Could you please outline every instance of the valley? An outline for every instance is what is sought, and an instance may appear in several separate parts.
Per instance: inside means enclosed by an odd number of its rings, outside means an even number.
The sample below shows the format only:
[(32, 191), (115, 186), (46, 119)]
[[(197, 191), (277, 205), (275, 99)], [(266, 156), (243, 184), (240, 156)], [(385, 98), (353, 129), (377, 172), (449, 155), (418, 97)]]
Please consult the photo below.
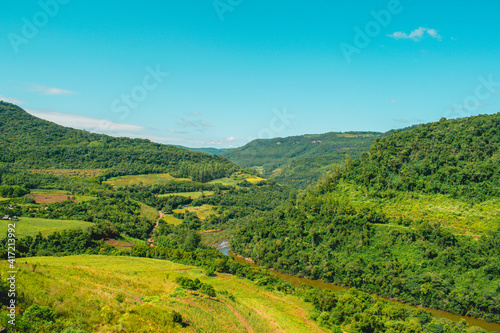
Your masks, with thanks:
[[(500, 114), (441, 121), (385, 133), (353, 132), (262, 140), (214, 156), (139, 139), (116, 138), (60, 126), (34, 117), (12, 104), (0, 102), (0, 138), (1, 216), (16, 216), (16, 262), (19, 293), (15, 332), (312, 332), (497, 332), (500, 321), (500, 153)], [(255, 262), (259, 267), (217, 252), (216, 244)], [(6, 292), (7, 261), (2, 262), (0, 290)], [(7, 310), (0, 311), (0, 326), (7, 327)], [(0, 247), (3, 259), (9, 257), (6, 241)], [(7, 234), (7, 222), (2, 220), (2, 237)], [(460, 316), (479, 318), (463, 322)], [(9, 301), (3, 292), (2, 305)]]

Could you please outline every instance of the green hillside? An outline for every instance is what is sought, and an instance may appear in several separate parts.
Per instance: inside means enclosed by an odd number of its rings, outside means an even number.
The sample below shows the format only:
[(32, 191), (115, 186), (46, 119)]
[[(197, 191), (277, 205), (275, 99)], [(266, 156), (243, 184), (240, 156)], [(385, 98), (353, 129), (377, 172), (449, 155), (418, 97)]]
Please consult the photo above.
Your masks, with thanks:
[(333, 164), (342, 162), (347, 154), (352, 158), (358, 158), (361, 153), (369, 150), (375, 138), (382, 136), (382, 133), (368, 132), (351, 132), (339, 133), (334, 132), (325, 134), (296, 136), (283, 138), (255, 140), (242, 147), (231, 150), (222, 154), (222, 155), (238, 165), (245, 168), (249, 167), (256, 168), (268, 176), (272, 176), (279, 182), (299, 188), (304, 188), (318, 180), (330, 169)]
[(499, 114), (495, 114), (426, 124), (376, 140), (371, 150), (355, 160), (345, 162), (345, 171), (339, 167), (305, 194), (270, 213), (265, 213), (243, 224), (235, 232), (231, 243), (234, 251), (259, 263), (283, 272), (355, 287), (415, 305), (422, 305), (500, 322), (500, 250), (499, 149)]
[(173, 146), (159, 144), (142, 139), (118, 138), (65, 127), (34, 117), (17, 106), (0, 101), (0, 163), (8, 164), (9, 168), (36, 169), (107, 169), (107, 174), (112, 175), (138, 174), (167, 172), (176, 177), (185, 177), (200, 181), (206, 181), (228, 176), (238, 168), (224, 158), (193, 152)]

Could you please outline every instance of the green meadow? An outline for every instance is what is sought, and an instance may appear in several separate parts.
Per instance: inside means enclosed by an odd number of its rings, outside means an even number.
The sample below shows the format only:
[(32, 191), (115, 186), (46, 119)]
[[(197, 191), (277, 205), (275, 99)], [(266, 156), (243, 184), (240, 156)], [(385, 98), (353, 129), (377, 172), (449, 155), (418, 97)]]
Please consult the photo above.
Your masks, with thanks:
[(16, 231), (16, 237), (20, 238), (28, 236), (36, 236), (40, 231), (44, 236), (53, 232), (72, 229), (82, 229), (87, 228), (93, 225), (94, 223), (76, 220), (64, 220), (46, 219), (38, 218), (20, 217), (18, 221), (0, 221), (0, 237), (4, 237), (7, 231), (9, 224), (14, 223)]
[[(64, 257), (34, 257), (20, 260), (17, 286), (37, 304), (52, 307), (58, 320), (84, 322), (96, 332), (202, 332), (206, 333), (235, 332), (324, 332), (308, 316), (313, 306), (297, 297), (265, 289), (248, 280), (225, 274), (219, 274), (214, 277), (207, 277), (200, 268), (173, 263), (168, 261), (143, 258), (80, 255)], [(198, 278), (201, 282), (211, 284), (217, 293), (216, 297), (210, 297), (195, 291), (183, 289), (175, 281), (176, 277)], [(173, 309), (182, 315), (182, 324), (173, 324), (168, 319)], [(7, 271), (7, 264), (3, 261), (0, 265), (3, 271)]]

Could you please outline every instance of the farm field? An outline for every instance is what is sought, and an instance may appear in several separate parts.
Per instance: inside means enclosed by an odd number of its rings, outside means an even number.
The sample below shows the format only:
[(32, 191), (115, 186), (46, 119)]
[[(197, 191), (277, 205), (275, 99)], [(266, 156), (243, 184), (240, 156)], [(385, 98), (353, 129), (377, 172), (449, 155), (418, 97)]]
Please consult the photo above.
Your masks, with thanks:
[(177, 218), (170, 214), (165, 214), (162, 219), (168, 224), (177, 225), (182, 224), (183, 221), (182, 220)]
[(77, 201), (76, 197), (69, 192), (63, 190), (51, 189), (36, 189), (31, 191), (32, 192), (26, 196), (33, 198), (37, 204), (45, 204), (52, 203), (63, 202), (67, 200)]
[[(69, 320), (78, 320), (86, 322), (96, 332), (218, 332), (324, 332), (307, 316), (313, 306), (296, 297), (277, 292), (269, 291), (248, 280), (225, 274), (220, 274), (215, 277), (207, 277), (200, 268), (178, 264), (163, 260), (140, 258), (79, 255), (64, 257), (38, 257), (22, 259), (19, 266), (18, 286), (39, 305), (53, 306), (56, 316)], [(174, 279), (180, 276), (200, 280), (213, 286), (217, 294), (216, 298), (180, 288)], [(183, 328), (178, 324), (167, 326), (165, 318), (174, 310), (182, 315)], [(0, 265), (3, 271), (7, 271), (7, 264), (3, 261)]]
[(166, 174), (157, 174), (139, 175), (135, 175), (116, 177), (112, 178), (104, 183), (110, 184), (115, 187), (119, 186), (123, 186), (136, 185), (140, 183), (148, 185), (155, 185), (164, 184), (173, 181), (191, 181), (187, 178), (176, 178), (170, 175), (165, 173)]
[(19, 238), (29, 236), (36, 236), (40, 231), (44, 236), (53, 232), (72, 229), (82, 229), (87, 228), (93, 225), (94, 223), (76, 220), (60, 220), (36, 218), (24, 217), (20, 217), (18, 221), (0, 221), (0, 237), (4, 237), (7, 231), (9, 223), (15, 223), (16, 229), (16, 237)]
[(174, 209), (173, 212), (176, 213), (185, 213), (186, 211), (190, 212), (194, 212), (200, 220), (204, 220), (210, 215), (216, 214), (217, 213), (213, 210), (214, 206), (205, 204), (205, 205), (194, 207), (191, 206), (179, 209)]
[(210, 196), (214, 194), (214, 192), (212, 191), (200, 191), (196, 192), (180, 192), (157, 195), (159, 197), (178, 196), (189, 197), (192, 199), (197, 199), (203, 196)]

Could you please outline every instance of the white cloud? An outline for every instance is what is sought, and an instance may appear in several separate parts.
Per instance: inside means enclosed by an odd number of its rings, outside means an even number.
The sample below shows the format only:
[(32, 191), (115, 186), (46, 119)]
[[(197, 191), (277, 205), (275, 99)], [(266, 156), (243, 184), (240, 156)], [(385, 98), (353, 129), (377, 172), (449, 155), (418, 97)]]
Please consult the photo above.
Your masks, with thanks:
[(8, 97), (1, 95), (0, 96), (0, 100), (3, 100), (5, 102), (14, 104), (19, 105), (25, 104), (27, 103), (23, 101), (16, 98)]
[(34, 92), (38, 92), (44, 95), (67, 95), (76, 94), (76, 92), (53, 87), (49, 87), (37, 84), (30, 87), (29, 90)]
[(99, 119), (75, 114), (55, 112), (40, 112), (32, 110), (25, 110), (29, 113), (39, 118), (47, 120), (63, 126), (81, 129), (84, 129), (102, 133), (123, 132), (135, 132), (145, 130), (145, 127), (129, 124), (124, 124), (116, 123), (103, 119)]
[(426, 34), (436, 39), (441, 40), (441, 37), (435, 29), (432, 29), (424, 27), (419, 27), (419, 28), (412, 31), (408, 34), (404, 32), (400, 31), (395, 32), (391, 34), (389, 34), (386, 36), (396, 39), (411, 39), (415, 41), (417, 41), (421, 40), (424, 36)]
[(393, 99), (392, 100), (391, 98), (390, 103), (395, 104), (397, 103), (397, 100)]

